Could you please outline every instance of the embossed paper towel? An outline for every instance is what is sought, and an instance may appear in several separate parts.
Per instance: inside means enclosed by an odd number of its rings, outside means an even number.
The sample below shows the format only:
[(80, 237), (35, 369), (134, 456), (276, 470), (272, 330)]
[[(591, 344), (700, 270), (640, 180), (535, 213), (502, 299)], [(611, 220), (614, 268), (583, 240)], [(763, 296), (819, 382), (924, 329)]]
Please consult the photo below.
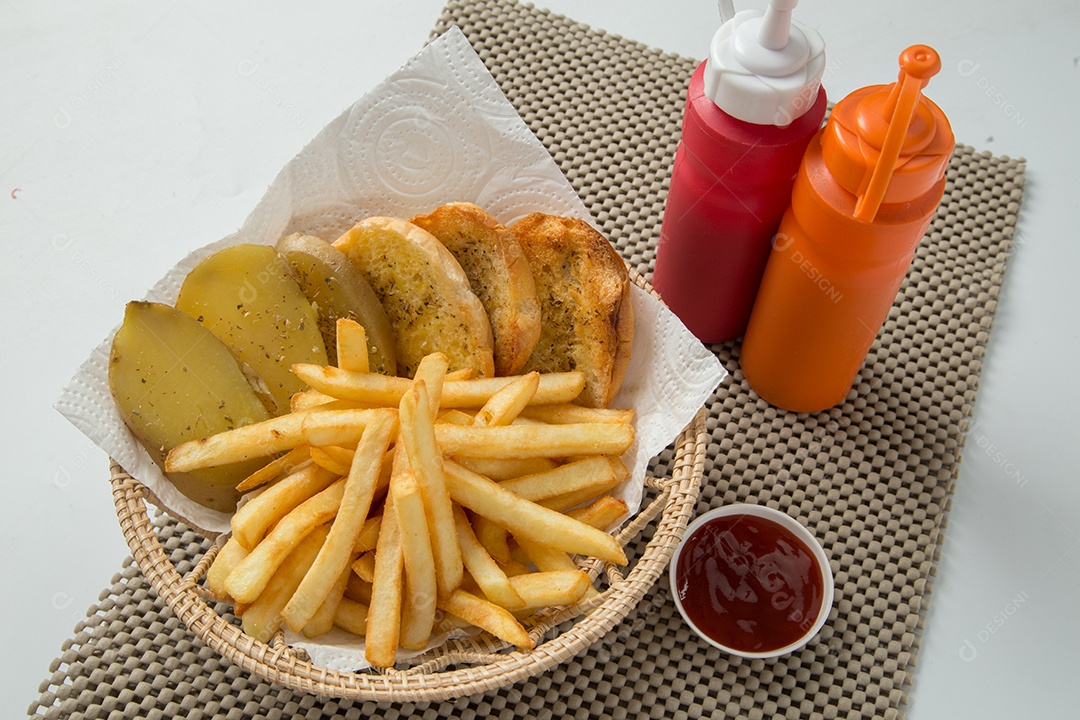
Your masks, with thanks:
[[(172, 304), (186, 275), (195, 264), (222, 247), (240, 243), (273, 244), (283, 235), (300, 229), (331, 241), (360, 218), (372, 215), (408, 217), (449, 201), (472, 200), (505, 224), (536, 211), (577, 217), (596, 224), (547, 151), (518, 116), (461, 32), (453, 27), (324, 128), (281, 172), (238, 232), (188, 255), (151, 289), (146, 299)], [(636, 440), (626, 459), (633, 473), (622, 494), (632, 509), (638, 506), (647, 461), (672, 441), (725, 376), (720, 364), (661, 303), (634, 287), (635, 337), (633, 354), (624, 385), (613, 405), (636, 409)], [(108, 389), (107, 368), (111, 335), (91, 353), (59, 398), (56, 408), (87, 436), (149, 488), (163, 506), (198, 527), (211, 532), (228, 531), (228, 516), (201, 507), (175, 490), (121, 421)]]

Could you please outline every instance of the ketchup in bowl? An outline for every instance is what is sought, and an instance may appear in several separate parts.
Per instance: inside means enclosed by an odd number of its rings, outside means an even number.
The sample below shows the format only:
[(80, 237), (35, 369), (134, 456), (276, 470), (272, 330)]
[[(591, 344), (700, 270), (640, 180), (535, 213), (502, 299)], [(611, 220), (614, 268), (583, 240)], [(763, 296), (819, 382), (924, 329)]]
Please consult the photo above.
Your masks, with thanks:
[(690, 526), (671, 563), (671, 580), (678, 608), (697, 633), (719, 648), (748, 657), (774, 657), (804, 645), (823, 625), (832, 602), (833, 581), (824, 552), (806, 529), (789, 516), (763, 506), (735, 505), (708, 512)]

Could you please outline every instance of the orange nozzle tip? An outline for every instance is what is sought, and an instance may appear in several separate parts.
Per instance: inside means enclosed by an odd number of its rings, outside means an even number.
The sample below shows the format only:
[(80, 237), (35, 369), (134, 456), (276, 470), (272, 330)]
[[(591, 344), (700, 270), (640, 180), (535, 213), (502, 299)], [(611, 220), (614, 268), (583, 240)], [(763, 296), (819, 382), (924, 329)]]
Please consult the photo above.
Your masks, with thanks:
[(899, 64), (902, 71), (908, 75), (925, 81), (937, 74), (941, 69), (941, 62), (940, 57), (934, 49), (926, 45), (918, 44), (907, 48), (899, 55)]

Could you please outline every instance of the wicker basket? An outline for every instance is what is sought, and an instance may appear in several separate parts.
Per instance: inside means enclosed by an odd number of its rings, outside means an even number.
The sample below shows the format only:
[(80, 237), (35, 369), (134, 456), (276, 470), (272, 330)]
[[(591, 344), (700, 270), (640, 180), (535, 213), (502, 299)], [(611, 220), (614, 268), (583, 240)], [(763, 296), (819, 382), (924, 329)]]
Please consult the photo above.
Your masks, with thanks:
[[(656, 497), (619, 531), (616, 537), (624, 547), (659, 518), (651, 539), (630, 570), (590, 559), (583, 568), (594, 577), (606, 574), (607, 589), (574, 607), (548, 610), (531, 617), (525, 626), (538, 645), (531, 651), (508, 650), (504, 644), (486, 634), (453, 640), (412, 660), (407, 668), (346, 673), (317, 666), (308, 660), (305, 651), (285, 645), (280, 632), (269, 644), (255, 640), (215, 611), (214, 601), (200, 582), (218, 550), (216, 545), (183, 577), (167, 557), (148, 514), (148, 489), (114, 462), (111, 469), (111, 483), (120, 526), (137, 564), (167, 605), (207, 645), (246, 670), (297, 691), (354, 700), (393, 701), (433, 701), (450, 699), (495, 689), (541, 673), (579, 654), (597, 641), (627, 616), (662, 574), (695, 509), (703, 471), (706, 441), (705, 412), (703, 408), (677, 438), (671, 478), (646, 478), (646, 486), (658, 491)], [(631, 269), (633, 281), (649, 291), (647, 282)]]

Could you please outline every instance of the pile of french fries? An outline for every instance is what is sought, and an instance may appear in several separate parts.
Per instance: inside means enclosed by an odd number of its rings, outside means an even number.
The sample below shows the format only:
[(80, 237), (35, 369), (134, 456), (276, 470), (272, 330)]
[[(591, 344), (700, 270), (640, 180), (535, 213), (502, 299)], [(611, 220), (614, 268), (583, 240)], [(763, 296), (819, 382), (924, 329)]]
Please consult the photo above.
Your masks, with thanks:
[(207, 571), (206, 585), (218, 597), (232, 602), (246, 632), (267, 643), (283, 624), (311, 639), (337, 627), (364, 637), (366, 659), (375, 667), (393, 667), (398, 647), (422, 651), (435, 633), (472, 625), (524, 650), (536, 645), (520, 621), (539, 608), (571, 605), (596, 592), (572, 554), (625, 565), (624, 550), (605, 529), (627, 512), (626, 503), (607, 494), (630, 474), (619, 457), (633, 443), (632, 410), (589, 409), (570, 404), (585, 385), (581, 373), (532, 374), (506, 378), (473, 379), (464, 373), (447, 373), (447, 358), (439, 352), (425, 357), (412, 380), (369, 373), (366, 335), (359, 323), (338, 321), (338, 366), (295, 365), (292, 370), (311, 387), (293, 397), (291, 413), (175, 447), (167, 456), (166, 470), (178, 473), (261, 457), (274, 458), (238, 486), (244, 492), (268, 485), (239, 508), (231, 520), (231, 535)]

